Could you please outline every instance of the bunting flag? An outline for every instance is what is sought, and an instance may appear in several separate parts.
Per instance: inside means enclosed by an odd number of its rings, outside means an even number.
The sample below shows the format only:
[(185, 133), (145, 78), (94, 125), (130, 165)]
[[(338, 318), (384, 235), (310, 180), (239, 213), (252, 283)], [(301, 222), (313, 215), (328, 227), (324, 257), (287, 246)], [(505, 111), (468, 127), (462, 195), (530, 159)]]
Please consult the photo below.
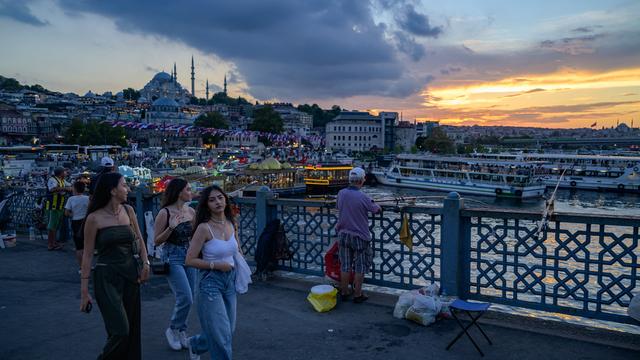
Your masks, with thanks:
[(292, 134), (277, 134), (246, 130), (233, 130), (210, 128), (204, 128), (191, 125), (170, 125), (152, 124), (135, 122), (113, 121), (103, 121), (102, 123), (116, 127), (123, 127), (133, 129), (164, 131), (168, 131), (175, 132), (177, 136), (186, 136), (190, 135), (194, 136), (198, 134), (208, 134), (224, 136), (247, 137), (255, 136), (256, 137), (266, 137), (271, 141), (280, 145), (287, 142), (300, 142), (303, 140), (313, 143), (324, 145), (325, 139), (321, 136), (314, 135), (312, 136), (303, 136)]
[(597, 126), (597, 121), (595, 122), (590, 126), (593, 127)]
[(409, 225), (408, 217), (406, 213), (404, 213), (402, 219), (402, 224), (399, 233), (399, 238), (401, 243), (408, 247), (411, 252), (413, 245), (413, 240)]

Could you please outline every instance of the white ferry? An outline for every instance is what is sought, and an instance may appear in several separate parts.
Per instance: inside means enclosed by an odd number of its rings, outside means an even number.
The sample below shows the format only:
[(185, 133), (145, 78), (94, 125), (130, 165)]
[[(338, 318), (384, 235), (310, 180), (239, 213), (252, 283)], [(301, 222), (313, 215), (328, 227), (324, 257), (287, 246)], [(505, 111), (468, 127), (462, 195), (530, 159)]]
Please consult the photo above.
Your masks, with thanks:
[(546, 186), (537, 182), (533, 174), (534, 166), (530, 163), (511, 161), (497, 161), (459, 157), (453, 157), (419, 154), (399, 154), (386, 170), (376, 170), (372, 172), (377, 182), (384, 185), (441, 191), (455, 191), (460, 193), (478, 195), (520, 198), (532, 198), (541, 197), (544, 193)]
[(480, 159), (496, 161), (522, 161), (536, 164), (535, 173), (540, 183), (554, 187), (559, 183), (559, 187), (589, 190), (631, 192), (640, 192), (640, 157), (635, 156), (588, 155), (566, 154), (545, 154), (525, 153), (513, 154), (509, 153), (493, 154), (475, 154), (471, 155), (476, 159)]

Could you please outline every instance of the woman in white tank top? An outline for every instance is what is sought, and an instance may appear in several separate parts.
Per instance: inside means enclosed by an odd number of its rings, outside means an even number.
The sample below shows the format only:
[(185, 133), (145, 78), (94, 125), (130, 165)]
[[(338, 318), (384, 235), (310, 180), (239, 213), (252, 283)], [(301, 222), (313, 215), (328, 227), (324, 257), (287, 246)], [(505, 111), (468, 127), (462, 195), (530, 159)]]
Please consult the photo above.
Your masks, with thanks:
[(196, 227), (186, 255), (185, 264), (200, 269), (200, 277), (197, 307), (203, 333), (189, 338), (189, 350), (191, 359), (198, 359), (200, 354), (209, 351), (212, 359), (232, 359), (232, 334), (235, 328), (236, 314), (235, 264), (233, 257), (241, 252), (240, 245), (235, 234), (234, 220), (230, 204), (227, 196), (222, 189), (214, 185), (203, 189), (197, 209), (195, 221)]

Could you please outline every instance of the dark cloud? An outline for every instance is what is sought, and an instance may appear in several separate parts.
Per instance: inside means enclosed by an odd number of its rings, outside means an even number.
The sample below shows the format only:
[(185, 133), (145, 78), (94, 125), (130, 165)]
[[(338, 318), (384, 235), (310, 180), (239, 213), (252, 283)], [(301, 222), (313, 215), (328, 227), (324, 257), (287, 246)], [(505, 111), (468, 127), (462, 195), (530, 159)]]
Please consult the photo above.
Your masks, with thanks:
[(161, 72), (162, 71), (154, 67), (147, 65), (145, 65), (144, 69), (149, 72), (153, 72), (154, 74), (157, 73)]
[[(370, 95), (381, 94), (398, 97), (404, 97), (421, 88), (415, 84), (415, 77), (408, 76), (404, 65), (394, 49), (395, 44), (387, 37), (385, 25), (375, 24), (369, 2), (356, 0), (301, 1), (297, 0), (245, 0), (217, 2), (201, 0), (186, 2), (168, 2), (160, 4), (152, 0), (129, 1), (125, 0), (100, 1), (78, 0), (58, 0), (65, 11), (79, 13), (93, 13), (113, 19), (119, 29), (126, 32), (154, 35), (181, 42), (232, 63), (247, 84), (251, 95), (257, 98), (286, 98), (294, 100), (301, 97)], [(416, 47), (407, 49), (414, 58), (420, 56), (420, 50)], [(426, 29), (416, 28), (418, 32)]]
[(448, 75), (459, 72), (463, 69), (460, 67), (449, 67), (445, 69), (441, 69), (440, 72), (443, 75)]
[(29, 1), (0, 0), (0, 15), (14, 20), (20, 22), (34, 26), (42, 27), (43, 26), (49, 25), (49, 21), (44, 21), (38, 18), (32, 14), (28, 6)]
[(431, 37), (436, 38), (443, 32), (442, 27), (438, 26), (432, 27), (427, 16), (416, 12), (413, 5), (405, 5), (403, 11), (395, 17), (396, 23), (401, 29), (416, 36)]
[(398, 50), (407, 55), (414, 61), (418, 61), (422, 59), (425, 55), (425, 51), (424, 47), (416, 42), (414, 38), (408, 35), (403, 32), (397, 31), (399, 32), (395, 32), (394, 36)]
[(593, 42), (601, 38), (605, 37), (605, 34), (594, 34), (592, 35), (588, 35), (577, 37), (567, 37), (557, 40), (545, 40), (540, 43), (540, 47), (572, 55), (578, 55), (590, 53), (593, 53), (595, 50)]
[(604, 27), (601, 25), (596, 25), (592, 26), (585, 26), (572, 29), (571, 32), (578, 33), (590, 33), (595, 31), (595, 30)]

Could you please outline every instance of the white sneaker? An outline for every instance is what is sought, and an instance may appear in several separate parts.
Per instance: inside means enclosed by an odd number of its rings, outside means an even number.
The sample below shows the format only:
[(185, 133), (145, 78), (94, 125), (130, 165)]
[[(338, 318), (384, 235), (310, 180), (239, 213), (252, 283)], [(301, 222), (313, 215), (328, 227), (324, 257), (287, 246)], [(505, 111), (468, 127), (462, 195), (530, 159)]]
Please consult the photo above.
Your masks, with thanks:
[(179, 340), (183, 349), (187, 349), (188, 348), (189, 340), (186, 335), (186, 333), (183, 329), (181, 332), (180, 330), (178, 334)]
[(196, 354), (192, 351), (191, 344), (191, 338), (188, 338), (187, 341), (187, 350), (189, 354), (189, 359), (192, 360), (200, 360), (200, 355)]
[(171, 349), (178, 351), (182, 349), (182, 345), (181, 345), (179, 336), (179, 332), (180, 331), (169, 328), (165, 331), (166, 338)]

